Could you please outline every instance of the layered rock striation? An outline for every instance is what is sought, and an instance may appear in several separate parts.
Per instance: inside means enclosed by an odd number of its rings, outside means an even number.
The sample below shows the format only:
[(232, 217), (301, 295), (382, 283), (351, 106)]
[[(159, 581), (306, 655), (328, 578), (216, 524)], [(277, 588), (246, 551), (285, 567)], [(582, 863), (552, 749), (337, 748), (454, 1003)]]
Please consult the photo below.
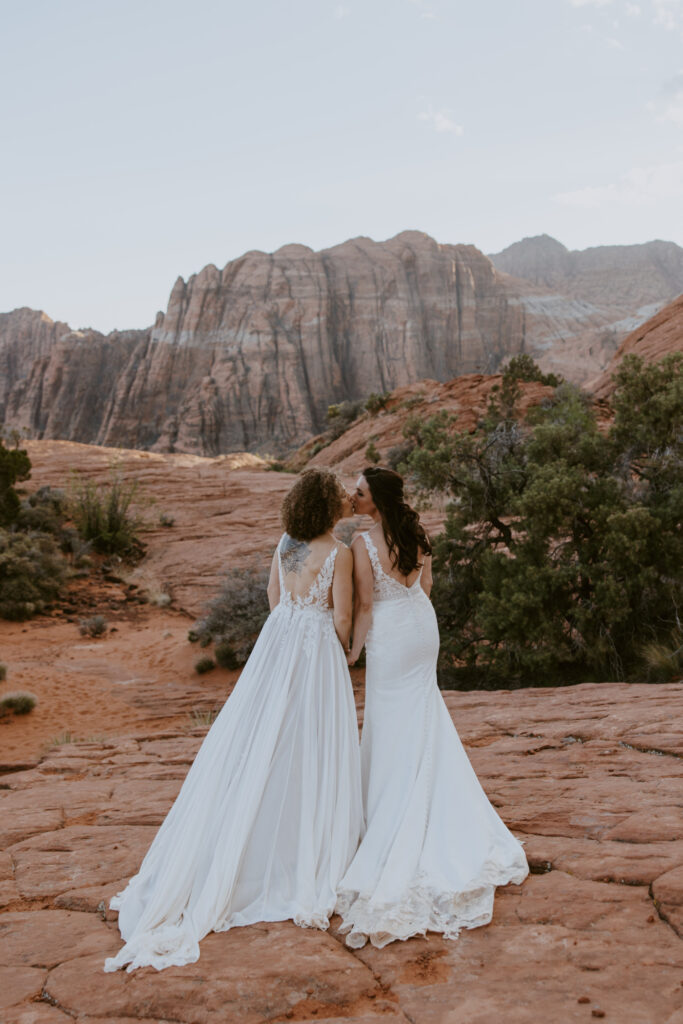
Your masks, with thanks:
[[(599, 306), (585, 298), (580, 288), (563, 295), (544, 280), (522, 280), (507, 273), (521, 270), (512, 260), (500, 269), (472, 245), (441, 245), (425, 234), (408, 230), (381, 244), (361, 237), (317, 253), (302, 245), (288, 245), (272, 254), (253, 251), (219, 269), (212, 265), (173, 287), (166, 313), (159, 313), (152, 329), (104, 334), (74, 330), (26, 308), (0, 317), (0, 422), (36, 438), (57, 438), (112, 446), (211, 455), (238, 450), (283, 452), (324, 429), (328, 404), (409, 385), (426, 378), (442, 382), (468, 373), (494, 373), (509, 356), (524, 351), (578, 381), (604, 368), (626, 329), (615, 327), (615, 318), (638, 314), (626, 290), (617, 303)], [(679, 282), (675, 268), (646, 294), (668, 299), (683, 289), (683, 262)]]

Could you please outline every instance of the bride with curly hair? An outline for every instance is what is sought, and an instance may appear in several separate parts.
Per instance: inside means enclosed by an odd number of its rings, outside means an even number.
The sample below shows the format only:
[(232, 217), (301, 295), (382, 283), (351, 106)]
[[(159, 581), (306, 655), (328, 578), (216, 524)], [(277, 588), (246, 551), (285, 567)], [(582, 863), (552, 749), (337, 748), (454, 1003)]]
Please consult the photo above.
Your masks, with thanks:
[(352, 512), (349, 498), (337, 477), (325, 469), (304, 471), (284, 499), (281, 512), (284, 532), (273, 556), (268, 591), (271, 613), (232, 693), (206, 737), (175, 801), (134, 878), (109, 904), (119, 911), (119, 928), (126, 945), (105, 963), (105, 971), (151, 965), (157, 970), (198, 960), (200, 939), (207, 934), (261, 921), (293, 920), (296, 924), (325, 929), (335, 906), (339, 882), (355, 852), (362, 826), (362, 806), (356, 713), (346, 659), (352, 616), (352, 553), (331, 534), (336, 521)]

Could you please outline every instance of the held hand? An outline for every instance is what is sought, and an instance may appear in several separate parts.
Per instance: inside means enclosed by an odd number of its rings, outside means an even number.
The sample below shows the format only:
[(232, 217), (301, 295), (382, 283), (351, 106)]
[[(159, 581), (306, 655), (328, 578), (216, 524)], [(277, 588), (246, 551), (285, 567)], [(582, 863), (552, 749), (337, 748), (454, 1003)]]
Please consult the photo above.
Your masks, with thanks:
[(347, 666), (352, 666), (358, 660), (359, 656), (359, 652), (355, 652), (351, 650), (346, 653)]

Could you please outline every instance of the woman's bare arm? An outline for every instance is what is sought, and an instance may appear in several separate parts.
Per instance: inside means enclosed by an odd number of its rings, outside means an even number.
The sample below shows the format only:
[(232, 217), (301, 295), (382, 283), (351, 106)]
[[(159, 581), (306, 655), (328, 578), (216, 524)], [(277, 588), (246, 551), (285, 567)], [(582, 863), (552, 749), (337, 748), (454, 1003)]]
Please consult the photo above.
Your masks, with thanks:
[(353, 644), (346, 661), (351, 665), (357, 661), (363, 647), (372, 622), (373, 588), (374, 583), (372, 569), (366, 546), (360, 535), (352, 542), (353, 562), (353, 578), (355, 590), (355, 616), (353, 632)]
[(272, 558), (269, 581), (267, 587), (267, 593), (271, 612), (279, 604), (280, 596), (280, 586), (277, 547)]
[(432, 555), (423, 555), (423, 567), (420, 579), (420, 585), (429, 598), (433, 584), (432, 569)]
[(352, 619), (353, 589), (353, 558), (350, 550), (340, 543), (336, 556), (332, 586), (333, 614), (334, 626), (344, 651), (348, 650)]

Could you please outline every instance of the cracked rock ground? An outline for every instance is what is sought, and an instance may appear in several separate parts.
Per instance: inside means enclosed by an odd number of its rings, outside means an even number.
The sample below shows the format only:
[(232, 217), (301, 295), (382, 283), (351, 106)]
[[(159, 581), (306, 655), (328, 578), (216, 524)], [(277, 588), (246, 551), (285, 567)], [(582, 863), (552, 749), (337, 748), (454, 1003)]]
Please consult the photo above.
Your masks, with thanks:
[(259, 925), (205, 938), (198, 963), (182, 969), (103, 974), (102, 961), (120, 947), (115, 913), (105, 910), (108, 900), (135, 870), (178, 789), (205, 731), (188, 726), (52, 748), (35, 766), (0, 776), (0, 1021), (4, 1024), (64, 1024), (93, 1021), (121, 1024), (313, 1021), (352, 1024), (478, 1024), (609, 1020), (627, 1024), (683, 1024), (683, 685), (586, 684), (572, 687), (508, 692), (446, 694), (447, 704), (486, 791), (508, 825), (524, 841), (533, 872), (525, 884), (499, 890), (492, 923), (448, 943), (434, 934), (377, 950), (348, 951), (333, 927), (326, 933), (298, 928), (291, 923)]

